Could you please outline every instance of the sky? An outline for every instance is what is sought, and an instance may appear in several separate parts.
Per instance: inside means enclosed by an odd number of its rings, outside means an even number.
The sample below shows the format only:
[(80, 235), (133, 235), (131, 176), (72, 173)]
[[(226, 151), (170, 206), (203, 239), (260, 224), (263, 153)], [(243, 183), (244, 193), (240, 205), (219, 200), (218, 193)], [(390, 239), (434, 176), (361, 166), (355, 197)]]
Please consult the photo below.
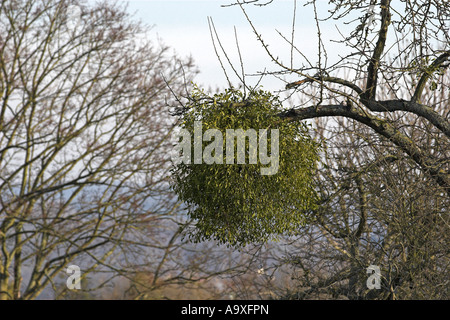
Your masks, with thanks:
[[(200, 72), (195, 81), (200, 86), (213, 88), (223, 88), (229, 86), (215, 51), (208, 23), (208, 16), (212, 19), (222, 45), (237, 72), (241, 75), (241, 55), (247, 85), (255, 85), (260, 81), (259, 73), (265, 70), (271, 71), (280, 70), (271, 60), (257, 39), (244, 14), (238, 6), (223, 7), (223, 5), (230, 4), (232, 0), (180, 0), (176, 1), (136, 0), (121, 0), (128, 5), (128, 11), (144, 23), (153, 26), (148, 37), (155, 39), (160, 38), (164, 44), (169, 45), (180, 57), (192, 56)], [(259, 7), (251, 5), (245, 6), (248, 14), (258, 32), (275, 56), (279, 58), (287, 65), (291, 66), (291, 51), (289, 43), (280, 36), (278, 31), (288, 39), (292, 39), (292, 31), (294, 12), (294, 5), (296, 9), (294, 42), (304, 55), (308, 57), (313, 64), (317, 57), (318, 50), (317, 43), (317, 31), (312, 6), (303, 7), (304, 1), (284, 0), (275, 0), (269, 6)], [(274, 91), (283, 89), (285, 84), (281, 79), (265, 77), (259, 84), (265, 89)], [(234, 74), (222, 52), (221, 58), (231, 82), (235, 87), (240, 84), (239, 78)], [(330, 24), (321, 25), (322, 34), (328, 37), (339, 37), (338, 31), (334, 25)], [(308, 63), (298, 53), (293, 56), (292, 63), (293, 67), (299, 67)], [(236, 42), (236, 35), (239, 45), (239, 52)], [(320, 1), (325, 5), (328, 1)], [(221, 47), (215, 46), (219, 52)], [(321, 11), (326, 13), (325, 7)]]

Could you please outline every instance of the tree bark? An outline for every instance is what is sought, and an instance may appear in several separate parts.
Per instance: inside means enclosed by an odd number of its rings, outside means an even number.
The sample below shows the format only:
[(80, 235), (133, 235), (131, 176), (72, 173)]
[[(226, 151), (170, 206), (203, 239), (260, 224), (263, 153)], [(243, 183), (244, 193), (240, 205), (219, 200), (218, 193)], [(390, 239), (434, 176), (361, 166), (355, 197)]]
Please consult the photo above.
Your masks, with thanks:
[(315, 118), (334, 116), (340, 116), (353, 119), (370, 127), (377, 133), (388, 139), (392, 142), (408, 155), (443, 188), (446, 193), (450, 195), (450, 183), (449, 175), (445, 170), (438, 167), (416, 146), (412, 140), (391, 125), (387, 121), (375, 117), (361, 111), (353, 107), (344, 105), (320, 105), (296, 109), (292, 109), (280, 114), (281, 117), (290, 121), (297, 121)]

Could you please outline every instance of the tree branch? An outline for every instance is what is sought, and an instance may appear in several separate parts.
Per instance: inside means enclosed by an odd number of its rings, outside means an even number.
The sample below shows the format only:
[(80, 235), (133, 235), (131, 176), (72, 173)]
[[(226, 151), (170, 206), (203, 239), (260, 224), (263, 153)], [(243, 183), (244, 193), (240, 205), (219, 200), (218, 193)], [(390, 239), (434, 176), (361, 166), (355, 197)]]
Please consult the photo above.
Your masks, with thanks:
[(360, 87), (349, 81), (337, 77), (325, 76), (321, 76), (317, 77), (312, 77), (303, 79), (286, 85), (286, 89), (289, 89), (297, 87), (302, 84), (304, 83), (317, 82), (329, 82), (338, 84), (343, 85), (353, 90), (359, 95), (360, 95), (364, 92), (363, 91)]
[(441, 131), (448, 137), (450, 137), (450, 123), (443, 117), (439, 113), (435, 111), (429, 106), (418, 103), (414, 100), (410, 101), (400, 99), (398, 100), (388, 100), (384, 101), (366, 100), (360, 101), (370, 110), (374, 112), (382, 112), (405, 111), (410, 112), (415, 114), (426, 119), (430, 122)]
[[(446, 62), (450, 57), (450, 51), (446, 51), (437, 58), (423, 73), (420, 79), (413, 96), (412, 101), (417, 102), (415, 103), (420, 103), (420, 99), (423, 91), (427, 82), (432, 75), (434, 71), (436, 71), (438, 68), (443, 67), (444, 62)], [(448, 65), (444, 66), (448, 68)]]
[(366, 99), (371, 100), (375, 98), (376, 94), (376, 90), (378, 77), (377, 75), (380, 63), (380, 60), (384, 50), (389, 26), (391, 21), (390, 6), (390, 0), (382, 0), (380, 5), (381, 9), (381, 24), (380, 29), (378, 33), (378, 38), (372, 57), (369, 61), (367, 82), (365, 92), (362, 94)]
[[(312, 77), (303, 79), (286, 85), (286, 89), (289, 89), (297, 87), (302, 84), (313, 82), (329, 82), (343, 85), (355, 91), (361, 98), (361, 102), (370, 110), (374, 112), (381, 112), (404, 111), (410, 112), (426, 119), (441, 131), (448, 137), (450, 137), (450, 123), (438, 113), (428, 106), (418, 103), (416, 98), (410, 101), (401, 99), (393, 100), (377, 101), (373, 99), (369, 99), (365, 98), (365, 94), (360, 87), (346, 80), (340, 78), (328, 76), (320, 76), (316, 77)], [(450, 52), (444, 59), (443, 55), (438, 60), (441, 62), (435, 65), (441, 64), (450, 56)], [(428, 73), (423, 75), (421, 80), (427, 78)], [(424, 84), (427, 80), (423, 80)]]
[(433, 164), (413, 142), (413, 141), (390, 125), (384, 120), (366, 114), (356, 108), (343, 105), (323, 105), (319, 106), (314, 106), (298, 109), (292, 109), (280, 114), (279, 117), (292, 121), (296, 121), (308, 119), (332, 116), (340, 116), (353, 119), (368, 126), (378, 133), (391, 141), (408, 155), (426, 172), (450, 195), (450, 179), (448, 173)]

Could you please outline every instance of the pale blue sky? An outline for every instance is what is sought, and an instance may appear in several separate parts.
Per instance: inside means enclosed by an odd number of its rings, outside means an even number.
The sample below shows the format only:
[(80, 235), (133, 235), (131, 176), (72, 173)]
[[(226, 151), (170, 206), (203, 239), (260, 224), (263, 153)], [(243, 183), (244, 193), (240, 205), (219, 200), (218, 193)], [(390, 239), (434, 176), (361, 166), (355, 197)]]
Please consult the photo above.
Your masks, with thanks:
[[(154, 25), (150, 37), (160, 37), (164, 43), (170, 46), (181, 56), (192, 55), (200, 71), (199, 75), (196, 80), (200, 86), (227, 87), (227, 82), (215, 53), (209, 31), (207, 17), (212, 18), (223, 45), (236, 68), (240, 71), (240, 64), (234, 34), (234, 27), (236, 27), (245, 70), (249, 74), (254, 74), (267, 68), (269, 70), (280, 70), (270, 60), (262, 47), (258, 42), (245, 17), (239, 7), (222, 7), (221, 5), (230, 3), (230, 0), (183, 0), (174, 1), (134, 0), (121, 0), (128, 3), (128, 9), (146, 24)], [(275, 55), (281, 58), (285, 64), (290, 64), (290, 45), (277, 33), (276, 29), (290, 39), (292, 24), (294, 0), (276, 0), (269, 5), (264, 7), (246, 6), (247, 12), (258, 30)], [(317, 31), (311, 6), (303, 7), (304, 1), (297, 1), (295, 42), (299, 49), (313, 61), (317, 60)], [(284, 85), (282, 81), (267, 78), (262, 83), (266, 89), (273, 90), (281, 89)], [(338, 36), (338, 32), (334, 25), (328, 24), (321, 27), (323, 34), (328, 37)], [(237, 78), (228, 66), (229, 75), (234, 85), (239, 84)], [(298, 54), (294, 59), (294, 67), (304, 62)], [(246, 82), (254, 85), (258, 81), (258, 77), (249, 77)], [(326, 8), (320, 11), (326, 14)]]

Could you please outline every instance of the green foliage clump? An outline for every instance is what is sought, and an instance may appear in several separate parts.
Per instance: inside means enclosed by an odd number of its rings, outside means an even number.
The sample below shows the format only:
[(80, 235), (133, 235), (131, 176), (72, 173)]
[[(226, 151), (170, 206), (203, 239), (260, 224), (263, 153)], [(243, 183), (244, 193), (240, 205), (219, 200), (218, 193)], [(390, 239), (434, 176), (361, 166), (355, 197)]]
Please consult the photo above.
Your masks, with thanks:
[[(316, 170), (320, 145), (309, 136), (310, 127), (303, 123), (295, 123), (282, 120), (278, 115), (282, 110), (282, 105), (277, 97), (268, 92), (254, 89), (247, 97), (239, 90), (231, 88), (222, 93), (210, 96), (197, 88), (193, 91), (190, 102), (181, 116), (181, 127), (194, 135), (194, 121), (201, 121), (203, 133), (209, 129), (219, 129), (223, 134), (223, 164), (193, 164), (180, 163), (173, 167), (173, 188), (180, 200), (187, 205), (188, 215), (196, 220), (195, 229), (190, 231), (190, 236), (196, 241), (212, 239), (231, 246), (241, 246), (251, 243), (266, 241), (279, 235), (293, 233), (302, 225), (308, 221), (308, 213), (316, 207), (317, 196), (311, 183)], [(249, 146), (246, 140), (246, 164), (227, 164), (225, 148), (226, 129), (254, 129), (257, 133), (261, 129), (268, 129), (267, 140), (268, 145), (267, 149), (270, 156), (272, 137), (270, 133), (272, 129), (279, 129), (279, 165), (277, 173), (272, 175), (262, 175), (260, 169), (270, 166), (261, 164), (259, 157), (256, 164), (249, 164)], [(203, 148), (207, 145), (212, 142), (203, 142)]]

